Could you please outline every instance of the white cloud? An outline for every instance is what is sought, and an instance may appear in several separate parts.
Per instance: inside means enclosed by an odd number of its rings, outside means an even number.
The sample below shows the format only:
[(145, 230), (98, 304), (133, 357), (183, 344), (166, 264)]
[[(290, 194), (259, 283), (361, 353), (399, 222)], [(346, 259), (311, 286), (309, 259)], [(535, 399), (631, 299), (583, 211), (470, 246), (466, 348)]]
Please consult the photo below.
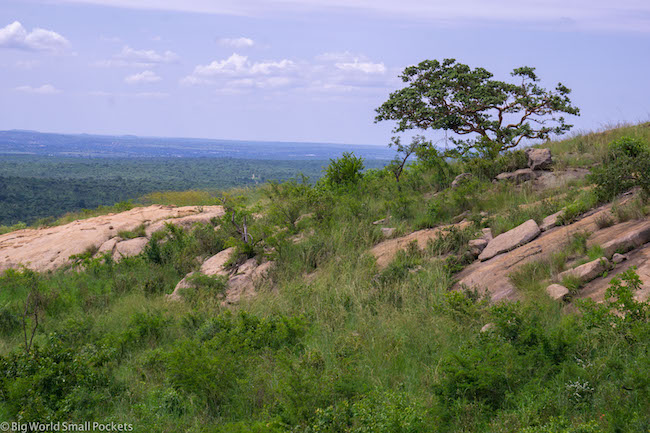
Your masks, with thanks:
[(235, 48), (245, 48), (254, 46), (254, 42), (252, 39), (244, 37), (240, 37), (238, 38), (221, 38), (216, 41), (220, 45), (227, 46)]
[(14, 22), (0, 29), (0, 47), (5, 48), (11, 48), (31, 51), (60, 52), (66, 49), (69, 45), (68, 39), (53, 31), (37, 28), (29, 32), (24, 28), (20, 22), (14, 20)]
[(348, 51), (340, 53), (326, 53), (316, 57), (314, 61), (295, 61), (286, 59), (278, 60), (254, 61), (243, 55), (235, 53), (226, 59), (216, 60), (204, 65), (197, 65), (192, 73), (179, 81), (183, 85), (203, 85), (214, 86), (219, 93), (228, 94), (248, 92), (258, 88), (269, 91), (282, 89), (324, 93), (349, 93), (357, 91), (369, 92), (386, 91), (394, 86), (398, 71), (389, 69), (381, 62), (376, 62), (362, 55), (354, 55)]
[(292, 70), (297, 65), (292, 61), (287, 59), (283, 59), (279, 61), (250, 62), (247, 56), (242, 56), (234, 52), (230, 57), (224, 60), (214, 61), (209, 64), (196, 66), (192, 75), (194, 78), (207, 77), (221, 75), (237, 76), (258, 75), (269, 75)]
[(50, 84), (45, 84), (39, 87), (34, 87), (27, 85), (16, 87), (15, 90), (18, 91), (28, 93), (36, 94), (49, 95), (61, 93), (61, 91)]
[(126, 77), (124, 80), (127, 84), (133, 84), (150, 83), (157, 82), (162, 80), (162, 78), (152, 71), (147, 70), (140, 73), (137, 73)]
[(175, 63), (180, 57), (175, 53), (168, 50), (161, 53), (154, 50), (140, 50), (134, 49), (129, 46), (124, 46), (119, 54), (114, 55), (112, 59), (100, 61), (95, 63), (95, 66), (108, 67), (122, 67), (126, 66), (143, 67), (151, 67), (162, 64)]

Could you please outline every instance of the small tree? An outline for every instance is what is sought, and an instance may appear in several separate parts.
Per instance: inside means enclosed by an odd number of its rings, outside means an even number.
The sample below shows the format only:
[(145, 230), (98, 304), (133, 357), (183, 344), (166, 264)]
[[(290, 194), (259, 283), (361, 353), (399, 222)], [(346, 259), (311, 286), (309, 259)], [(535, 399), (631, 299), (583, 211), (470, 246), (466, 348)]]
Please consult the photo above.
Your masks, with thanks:
[(556, 117), (556, 113), (579, 115), (579, 109), (573, 106), (568, 96), (571, 90), (559, 83), (553, 91), (547, 91), (537, 84), (539, 80), (532, 67), (515, 68), (510, 75), (521, 80), (518, 84), (492, 80), (493, 74), (482, 68), (473, 69), (452, 59), (442, 61), (426, 60), (415, 66), (407, 67), (400, 77), (408, 86), (390, 94), (389, 99), (378, 108), (375, 122), (386, 120), (398, 120), (394, 133), (412, 129), (429, 130), (449, 130), (468, 139), (451, 139), (458, 147), (449, 154), (457, 156), (479, 156), (493, 158), (503, 151), (517, 146), (524, 139), (547, 139), (552, 134), (561, 135), (573, 126), (565, 123), (564, 117)]
[(395, 157), (387, 167), (394, 176), (399, 185), (400, 178), (409, 157), (414, 154), (419, 157), (427, 152), (432, 146), (431, 141), (426, 141), (424, 136), (418, 135), (413, 137), (411, 143), (407, 145), (401, 144), (401, 137), (393, 137), (388, 147), (396, 147), (397, 154)]

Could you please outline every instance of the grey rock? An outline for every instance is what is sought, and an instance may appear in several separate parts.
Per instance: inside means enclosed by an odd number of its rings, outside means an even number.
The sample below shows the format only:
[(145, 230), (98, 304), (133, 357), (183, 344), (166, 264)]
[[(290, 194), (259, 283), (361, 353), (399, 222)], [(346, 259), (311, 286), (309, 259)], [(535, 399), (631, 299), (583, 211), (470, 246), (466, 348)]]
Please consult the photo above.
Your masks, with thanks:
[(521, 183), (535, 178), (535, 174), (533, 170), (529, 168), (523, 168), (525, 169), (520, 169), (513, 172), (508, 172), (502, 173), (496, 176), (496, 181), (512, 181), (516, 183)]
[(507, 232), (501, 234), (490, 241), (487, 246), (479, 256), (479, 261), (485, 261), (497, 255), (514, 249), (531, 241), (537, 237), (541, 232), (535, 221), (531, 219), (517, 227)]
[(396, 229), (394, 228), (381, 228), (382, 235), (387, 238), (391, 237), (394, 233)]
[(626, 260), (627, 260), (627, 256), (626, 256), (622, 254), (615, 253), (612, 258), (613, 263), (618, 264)]
[(528, 158), (528, 167), (534, 170), (546, 170), (550, 169), (553, 163), (550, 149), (532, 148), (526, 149), (526, 154)]

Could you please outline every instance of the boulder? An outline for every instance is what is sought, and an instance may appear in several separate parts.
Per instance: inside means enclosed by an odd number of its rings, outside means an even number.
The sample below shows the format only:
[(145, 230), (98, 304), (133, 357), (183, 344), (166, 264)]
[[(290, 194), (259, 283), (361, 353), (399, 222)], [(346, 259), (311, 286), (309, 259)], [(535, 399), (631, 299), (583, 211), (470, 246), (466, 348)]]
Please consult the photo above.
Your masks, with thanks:
[(533, 170), (547, 170), (551, 168), (553, 162), (551, 153), (550, 149), (534, 148), (530, 148), (526, 150), (526, 154), (528, 158), (528, 167)]
[(470, 248), (470, 251), (472, 255), (477, 256), (484, 250), (488, 243), (489, 242), (485, 239), (473, 239), (475, 240), (470, 240), (468, 244)]
[(563, 211), (562, 210), (555, 213), (544, 218), (539, 227), (541, 231), (545, 231), (550, 229), (558, 225), (561, 214), (562, 215)]
[(569, 295), (569, 289), (559, 284), (552, 284), (546, 288), (546, 290), (549, 296), (554, 300), (558, 300), (565, 299), (565, 297)]
[(382, 235), (387, 238), (391, 237), (394, 233), (396, 229), (394, 228), (381, 228)]
[(491, 240), (479, 256), (479, 261), (485, 261), (497, 255), (514, 249), (531, 241), (537, 237), (541, 232), (535, 221), (531, 219), (517, 227), (507, 232), (503, 233)]
[(223, 304), (233, 304), (239, 302), (242, 297), (250, 297), (256, 295), (256, 286), (269, 275), (268, 273), (274, 262), (265, 262), (259, 265), (255, 259), (250, 259), (239, 267), (236, 274), (229, 279), (226, 292), (226, 298)]
[(605, 256), (612, 257), (614, 253), (625, 253), (650, 241), (650, 223), (642, 226), (617, 238), (611, 240), (602, 245)]
[(600, 276), (611, 267), (611, 263), (605, 258), (600, 258), (579, 266), (573, 269), (568, 270), (561, 273), (558, 276), (561, 280), (567, 277), (573, 277), (578, 279), (582, 283), (588, 282)]
[(621, 254), (615, 253), (612, 258), (612, 262), (616, 264), (618, 264), (626, 260), (627, 260), (627, 258), (626, 256)]
[(220, 275), (224, 276), (228, 275), (228, 271), (224, 269), (224, 266), (230, 258), (231, 255), (235, 248), (231, 247), (220, 252), (206, 260), (202, 265), (200, 269), (201, 273), (212, 276), (215, 275)]
[(122, 257), (126, 257), (135, 256), (141, 253), (148, 242), (148, 240), (145, 236), (123, 241), (116, 243), (113, 257), (115, 261), (119, 261)]
[(535, 178), (535, 174), (532, 169), (528, 168), (523, 168), (525, 169), (520, 169), (513, 172), (508, 172), (502, 173), (496, 176), (496, 181), (512, 181), (516, 183), (521, 183)]
[(472, 178), (474, 176), (470, 173), (462, 173), (455, 177), (451, 184), (451, 188), (453, 189), (458, 187), (459, 186), (464, 182)]

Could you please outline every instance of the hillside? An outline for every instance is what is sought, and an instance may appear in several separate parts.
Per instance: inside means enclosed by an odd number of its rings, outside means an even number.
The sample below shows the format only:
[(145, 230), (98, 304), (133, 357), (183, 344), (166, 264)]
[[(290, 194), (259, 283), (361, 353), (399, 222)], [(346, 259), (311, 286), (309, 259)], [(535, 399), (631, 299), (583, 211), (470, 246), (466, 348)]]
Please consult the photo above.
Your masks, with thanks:
[(505, 154), (493, 160), (450, 161), (434, 156), (410, 164), (398, 178), (387, 168), (356, 172), (346, 157), (333, 162), (317, 184), (296, 180), (267, 183), (214, 195), (199, 192), (151, 194), (145, 206), (104, 208), (63, 219), (54, 225), (8, 231), (0, 240), (0, 419), (21, 421), (64, 420), (132, 423), (135, 432), (620, 432), (647, 432), (650, 427), (650, 205), (650, 123), (587, 134)]

